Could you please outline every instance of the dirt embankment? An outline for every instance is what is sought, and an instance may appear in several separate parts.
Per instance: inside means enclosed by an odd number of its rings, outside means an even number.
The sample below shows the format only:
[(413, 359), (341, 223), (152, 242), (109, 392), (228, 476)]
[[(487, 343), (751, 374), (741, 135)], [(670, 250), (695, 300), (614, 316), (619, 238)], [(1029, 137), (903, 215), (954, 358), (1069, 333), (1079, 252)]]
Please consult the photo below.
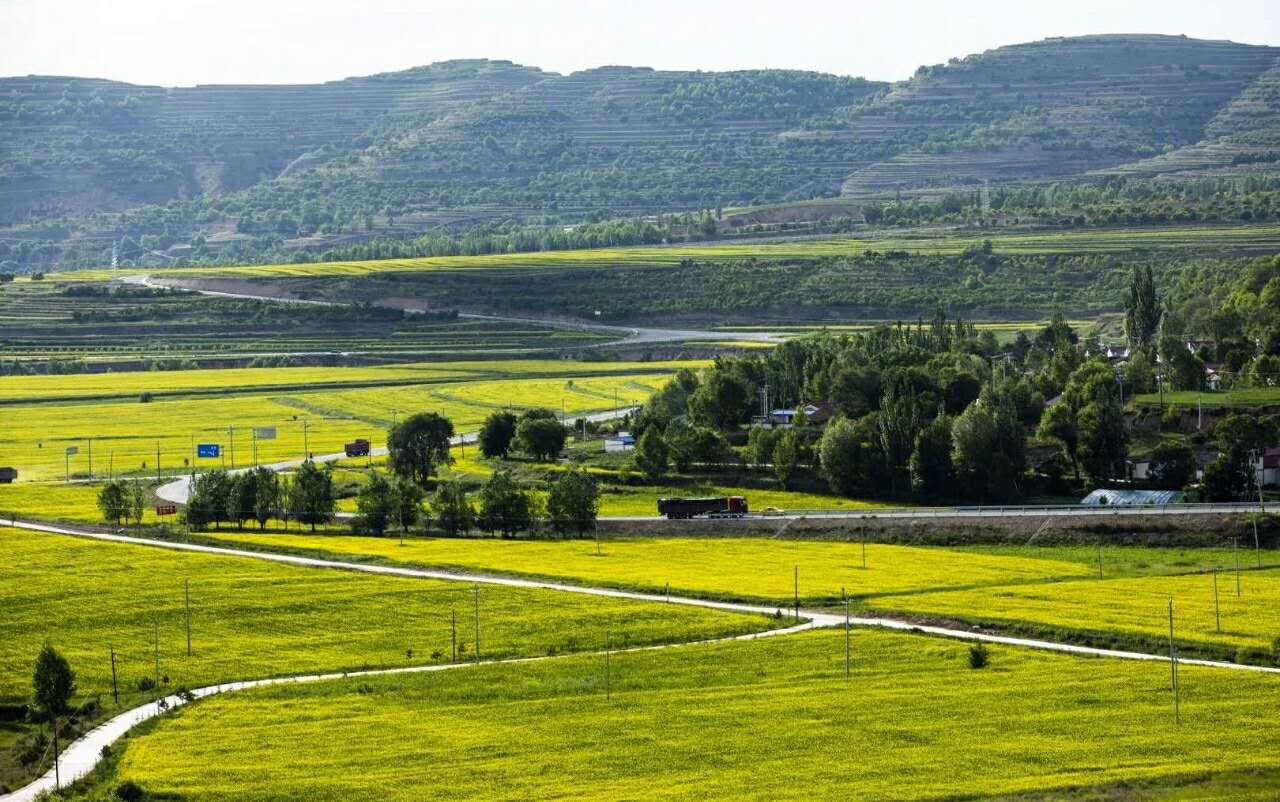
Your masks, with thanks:
[[(636, 536), (773, 537), (822, 540), (846, 540), (937, 545), (1038, 543), (1046, 545), (1109, 543), (1114, 545), (1209, 546), (1229, 544), (1234, 540), (1251, 547), (1253, 543), (1253, 526), (1242, 515), (1209, 515), (1149, 516), (1126, 515), (1108, 519), (1092, 516), (1079, 518), (1014, 516), (931, 519), (902, 519), (848, 518), (703, 520), (600, 521), (603, 534)], [(1259, 527), (1262, 547), (1280, 548), (1280, 523), (1269, 521)]]

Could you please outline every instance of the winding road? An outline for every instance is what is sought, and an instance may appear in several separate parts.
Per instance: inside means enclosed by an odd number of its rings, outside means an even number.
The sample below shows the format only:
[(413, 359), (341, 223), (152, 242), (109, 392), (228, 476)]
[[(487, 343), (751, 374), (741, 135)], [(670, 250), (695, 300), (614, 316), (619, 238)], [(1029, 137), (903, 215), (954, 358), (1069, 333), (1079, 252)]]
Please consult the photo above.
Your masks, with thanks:
[[(677, 604), (747, 614), (773, 615), (778, 607), (735, 603), (493, 575), (357, 563), (232, 548), (163, 541), (25, 521), (13, 521), (16, 528), (132, 545), (266, 561), (305, 568), (353, 571), (377, 575), (430, 579), (546, 590), (644, 602)], [(88, 774), (101, 758), (103, 748), (113, 744), (135, 726), (187, 702), (183, 698), (172, 696), (121, 713), (79, 738), (64, 750), (59, 766), (64, 784)], [(1168, 657), (1138, 652), (1104, 649), (933, 626), (924, 626), (889, 618), (854, 617), (847, 620), (850, 626), (877, 628), (1050, 651), (1078, 656), (1167, 663)], [(263, 686), (463, 669), (472, 666), (553, 660), (571, 656), (562, 655), (363, 671), (323, 673), (242, 681), (199, 688), (191, 692), (191, 700)], [(782, 636), (814, 629), (845, 626), (846, 617), (821, 611), (800, 610), (794, 626), (727, 638), (696, 641), (700, 644)], [(39, 794), (56, 787), (52, 770), (26, 786), (0, 798), (0, 802), (33, 802)], [(1193, 659), (1179, 659), (1179, 663), (1235, 671), (1280, 675), (1280, 668)], [(667, 644), (618, 651), (645, 651), (677, 647), (691, 644)]]

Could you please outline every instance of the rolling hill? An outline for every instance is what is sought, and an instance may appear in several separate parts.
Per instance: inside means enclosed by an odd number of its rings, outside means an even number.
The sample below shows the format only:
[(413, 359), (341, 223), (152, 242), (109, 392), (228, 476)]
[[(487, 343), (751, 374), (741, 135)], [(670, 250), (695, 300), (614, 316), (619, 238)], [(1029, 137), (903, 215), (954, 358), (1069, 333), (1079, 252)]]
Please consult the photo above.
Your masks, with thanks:
[(113, 250), (126, 265), (236, 259), (250, 261), (365, 241), (515, 222), (547, 224), (842, 196), (849, 200), (923, 189), (1126, 175), (1142, 178), (1263, 171), (1275, 167), (1280, 133), (1280, 48), (1164, 36), (1114, 35), (1056, 39), (1005, 47), (919, 69), (911, 78), (892, 85), (825, 74), (775, 70), (711, 73), (608, 66), (564, 76), (502, 61), (453, 61), (399, 72), (306, 86), (144, 87), (90, 79), (38, 77), (0, 79), (0, 261), (22, 269), (108, 263)]

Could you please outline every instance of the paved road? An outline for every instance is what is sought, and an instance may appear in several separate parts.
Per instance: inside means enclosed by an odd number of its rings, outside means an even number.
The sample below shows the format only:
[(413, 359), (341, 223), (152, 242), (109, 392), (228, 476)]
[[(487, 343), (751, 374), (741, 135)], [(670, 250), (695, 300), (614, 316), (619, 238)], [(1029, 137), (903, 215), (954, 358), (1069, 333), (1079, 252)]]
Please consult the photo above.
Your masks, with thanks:
[[(265, 561), (310, 568), (343, 570), (374, 574), (548, 590), (655, 603), (670, 603), (748, 614), (774, 614), (776, 606), (743, 604), (490, 575), (347, 562), (229, 548), (170, 542), (20, 521), (13, 525), (29, 530), (62, 534), (110, 542)], [(932, 626), (923, 626), (886, 618), (854, 617), (848, 622), (853, 626), (921, 633), (970, 641), (978, 641), (1092, 657), (1144, 661), (1167, 662), (1167, 657), (1137, 652), (1103, 649)], [(113, 743), (138, 724), (185, 702), (173, 696), (123, 712), (75, 741), (65, 751), (60, 765), (64, 783), (86, 775), (98, 763), (103, 747)], [(192, 693), (196, 699), (257, 687), (280, 684), (317, 682), (344, 678), (428, 672), (461, 669), (478, 663), (468, 663), (340, 673), (315, 674), (228, 683), (196, 689)], [(699, 643), (745, 640), (786, 635), (817, 628), (844, 626), (844, 616), (802, 609), (799, 623), (786, 628)], [(0, 802), (31, 802), (41, 793), (55, 787), (52, 771), (28, 785), (0, 798)], [(1280, 668), (1245, 665), (1204, 660), (1184, 659), (1180, 663), (1229, 670), (1280, 675)], [(556, 659), (570, 656), (524, 658), (501, 661), (483, 661), (478, 664), (517, 663)], [(677, 647), (686, 643), (624, 650), (641, 651)]]
[[(591, 332), (614, 336), (618, 339), (589, 346), (595, 348), (623, 345), (642, 345), (696, 341), (723, 341), (780, 342), (787, 339), (787, 335), (765, 332), (758, 332), (630, 327), (542, 318), (507, 316), (459, 312), (458, 317), (463, 319), (484, 320), (566, 330)], [(221, 291), (197, 288), (188, 288), (202, 295), (281, 303), (326, 306), (354, 306), (352, 303), (303, 299), (271, 294)], [(169, 286), (149, 275), (130, 275), (119, 279), (126, 283), (159, 288)], [(375, 301), (374, 305), (401, 309), (413, 313), (427, 311), (394, 304), (382, 304)]]

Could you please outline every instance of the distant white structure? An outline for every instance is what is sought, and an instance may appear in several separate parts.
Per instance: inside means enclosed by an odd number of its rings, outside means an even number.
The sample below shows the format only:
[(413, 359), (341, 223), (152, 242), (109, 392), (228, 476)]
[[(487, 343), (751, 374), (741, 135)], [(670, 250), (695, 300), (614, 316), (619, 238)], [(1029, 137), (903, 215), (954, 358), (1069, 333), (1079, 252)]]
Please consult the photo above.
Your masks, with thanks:
[(628, 432), (619, 432), (612, 437), (605, 439), (604, 444), (604, 451), (607, 453), (632, 450), (635, 446), (635, 437)]

